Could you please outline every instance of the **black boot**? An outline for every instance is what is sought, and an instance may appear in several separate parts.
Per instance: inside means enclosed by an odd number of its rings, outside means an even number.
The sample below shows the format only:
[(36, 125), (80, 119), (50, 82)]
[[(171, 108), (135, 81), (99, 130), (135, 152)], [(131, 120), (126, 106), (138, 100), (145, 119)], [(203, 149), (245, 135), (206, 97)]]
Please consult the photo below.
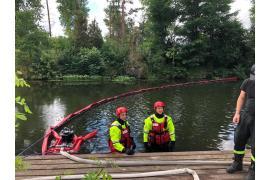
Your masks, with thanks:
[(248, 171), (248, 173), (246, 177), (246, 180), (255, 180), (255, 163), (256, 162), (252, 161)]
[(245, 155), (241, 155), (235, 154), (234, 156), (234, 160), (230, 167), (228, 167), (226, 171), (228, 172), (226, 173), (234, 173), (238, 171), (242, 171), (243, 167), (243, 156)]

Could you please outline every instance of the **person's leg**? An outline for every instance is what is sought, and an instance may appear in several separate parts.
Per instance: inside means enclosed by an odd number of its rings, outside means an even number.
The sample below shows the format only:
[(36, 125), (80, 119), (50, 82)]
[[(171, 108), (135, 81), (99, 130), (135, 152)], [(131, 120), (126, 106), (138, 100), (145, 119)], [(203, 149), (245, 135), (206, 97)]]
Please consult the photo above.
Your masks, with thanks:
[(170, 152), (169, 147), (169, 143), (166, 143), (162, 145), (161, 144), (160, 148), (162, 152)]
[(151, 144), (147, 150), (147, 152), (159, 152), (160, 150), (159, 146), (158, 146), (155, 144)]
[(251, 118), (250, 128), (251, 138), (250, 136), (251, 144), (251, 165), (250, 165), (248, 173), (246, 177), (246, 180), (254, 180), (255, 178), (255, 118), (254, 116), (252, 117), (251, 115), (250, 119)]
[(234, 141), (235, 145), (234, 146), (234, 160), (232, 164), (227, 169), (227, 173), (233, 173), (237, 171), (241, 171), (243, 168), (243, 159), (245, 152), (245, 148), (247, 141), (248, 140), (250, 136), (250, 132), (247, 119), (248, 115), (245, 113), (241, 113), (241, 118), (239, 123), (236, 128), (235, 132)]

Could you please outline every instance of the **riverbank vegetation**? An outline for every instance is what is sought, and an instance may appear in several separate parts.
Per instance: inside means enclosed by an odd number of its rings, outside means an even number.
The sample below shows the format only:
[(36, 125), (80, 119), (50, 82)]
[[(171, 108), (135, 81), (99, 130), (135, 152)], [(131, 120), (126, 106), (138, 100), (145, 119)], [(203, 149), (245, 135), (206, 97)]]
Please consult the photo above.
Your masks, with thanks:
[(28, 169), (30, 165), (25, 162), (22, 157), (18, 156), (16, 156), (15, 159), (15, 169), (16, 171), (20, 171), (27, 170)]
[[(15, 31), (16, 39), (16, 69), (22, 72), (24, 78), (28, 80), (99, 80), (109, 76), (111, 80), (120, 81), (139, 79), (194, 79), (236, 76), (243, 78), (248, 75), (249, 69), (254, 62), (255, 32), (255, 4), (253, 0), (250, 13), (251, 25), (250, 29), (245, 29), (237, 18), (237, 12), (230, 12), (232, 0), (211, 1), (207, 0), (202, 1), (176, 0), (141, 0), (142, 7), (138, 8), (134, 7), (127, 10), (128, 5), (132, 7), (132, 0), (112, 0), (107, 2), (107, 7), (104, 11), (106, 15), (104, 21), (108, 29), (106, 36), (102, 37), (101, 30), (96, 20), (89, 21), (89, 11), (88, 0), (57, 0), (61, 23), (65, 31), (65, 36), (51, 37), (40, 24), (42, 16), (41, 10), (46, 6), (41, 4), (41, 0), (16, 0), (16, 27)], [(135, 16), (139, 11), (143, 14), (142, 19), (139, 23), (135, 23)]]

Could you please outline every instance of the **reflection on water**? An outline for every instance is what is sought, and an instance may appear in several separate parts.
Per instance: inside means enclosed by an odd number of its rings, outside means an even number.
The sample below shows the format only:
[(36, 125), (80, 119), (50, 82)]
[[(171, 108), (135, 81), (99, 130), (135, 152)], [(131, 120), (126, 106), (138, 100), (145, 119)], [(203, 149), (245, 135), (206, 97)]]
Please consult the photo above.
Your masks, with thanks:
[(45, 104), (41, 106), (42, 110), (42, 119), (44, 122), (45, 127), (47, 127), (52, 126), (57, 124), (57, 121), (61, 120), (65, 115), (66, 113), (66, 109), (65, 105), (61, 100), (60, 98), (55, 98), (51, 104)]
[[(233, 148), (233, 143), (234, 127), (231, 122), (236, 99), (239, 92), (239, 83), (228, 83), (224, 84), (196, 85), (191, 87), (171, 88), (153, 92), (149, 92), (121, 99), (102, 105), (75, 118), (67, 125), (73, 129), (77, 135), (81, 135), (98, 128), (98, 135), (90, 141), (86, 142), (82, 147), (81, 153), (96, 152), (108, 152), (108, 129), (115, 116), (114, 117), (115, 107), (124, 105), (128, 107), (128, 120), (131, 125), (131, 129), (136, 143), (138, 152), (143, 150), (142, 135), (143, 137), (143, 122), (146, 117), (152, 113), (152, 104), (157, 100), (163, 100), (167, 103), (166, 113), (172, 117), (176, 128), (176, 151), (205, 150), (227, 150)], [(30, 90), (20, 90), (16, 93), (26, 97), (28, 103), (33, 113), (26, 122), (22, 122), (16, 133), (16, 153), (21, 152), (27, 145), (31, 144), (41, 137), (48, 126), (55, 125), (58, 119), (78, 110), (95, 101), (135, 89), (145, 87), (156, 86), (157, 84), (142, 83), (128, 84), (81, 84), (45, 83), (37, 84), (33, 83)], [(33, 147), (29, 153), (40, 152), (40, 142)]]

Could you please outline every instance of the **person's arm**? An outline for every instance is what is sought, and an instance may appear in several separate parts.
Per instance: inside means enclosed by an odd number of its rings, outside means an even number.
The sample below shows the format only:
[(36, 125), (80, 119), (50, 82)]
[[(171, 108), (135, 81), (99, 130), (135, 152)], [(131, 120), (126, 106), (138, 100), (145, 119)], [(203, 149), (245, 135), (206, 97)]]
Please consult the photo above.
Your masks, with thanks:
[(124, 148), (124, 146), (120, 143), (121, 135), (121, 130), (116, 126), (112, 126), (110, 129), (110, 137), (114, 147), (116, 150), (122, 152)]
[(234, 123), (238, 124), (240, 120), (240, 113), (243, 106), (245, 102), (246, 96), (246, 92), (242, 90), (241, 90), (240, 94), (237, 100), (236, 109), (235, 114), (233, 118), (233, 123)]
[(175, 141), (175, 128), (171, 117), (168, 117), (167, 123), (169, 124), (167, 124), (170, 136), (170, 140), (173, 141)]
[(151, 127), (152, 125), (150, 118), (148, 118), (144, 120), (144, 142), (148, 142), (148, 137), (149, 131), (153, 128)]

